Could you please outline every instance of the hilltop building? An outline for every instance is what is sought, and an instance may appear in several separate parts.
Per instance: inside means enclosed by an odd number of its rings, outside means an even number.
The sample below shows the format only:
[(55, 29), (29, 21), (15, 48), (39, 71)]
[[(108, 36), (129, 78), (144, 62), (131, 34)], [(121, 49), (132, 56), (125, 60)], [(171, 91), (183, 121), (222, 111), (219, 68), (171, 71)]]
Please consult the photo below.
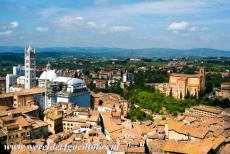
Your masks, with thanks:
[(162, 83), (162, 87), (160, 84), (156, 84), (155, 89), (159, 90), (168, 96), (171, 96), (178, 99), (183, 99), (187, 97), (193, 97), (198, 98), (200, 94), (201, 94), (204, 92), (205, 88), (205, 71), (203, 67), (199, 69), (199, 74), (184, 74), (172, 73), (169, 78), (169, 82), (167, 83)]

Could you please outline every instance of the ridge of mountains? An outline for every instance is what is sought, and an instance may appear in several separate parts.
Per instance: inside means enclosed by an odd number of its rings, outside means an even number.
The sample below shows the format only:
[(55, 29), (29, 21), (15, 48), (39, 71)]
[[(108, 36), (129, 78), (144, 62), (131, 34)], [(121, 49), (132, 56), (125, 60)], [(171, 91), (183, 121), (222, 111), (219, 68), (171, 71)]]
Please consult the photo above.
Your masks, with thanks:
[[(103, 56), (108, 57), (112, 56), (119, 57), (143, 57), (147, 58), (154, 57), (160, 57), (164, 58), (171, 57), (230, 57), (230, 51), (221, 50), (217, 49), (205, 48), (181, 49), (161, 48), (155, 48), (133, 49), (114, 48), (100, 47), (48, 47), (46, 48), (36, 48), (37, 53), (38, 52), (46, 52), (67, 53), (76, 53), (85, 55), (98, 56)], [(24, 51), (24, 47), (14, 46), (0, 46), (0, 53), (23, 53)]]

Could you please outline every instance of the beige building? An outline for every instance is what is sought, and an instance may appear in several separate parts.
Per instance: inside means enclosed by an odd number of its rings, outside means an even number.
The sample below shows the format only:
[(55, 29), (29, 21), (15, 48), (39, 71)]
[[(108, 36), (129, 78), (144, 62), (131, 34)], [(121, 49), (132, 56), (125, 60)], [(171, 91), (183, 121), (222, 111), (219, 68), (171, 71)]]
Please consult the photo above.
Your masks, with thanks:
[(47, 109), (43, 112), (44, 116), (44, 120), (47, 124), (48, 122), (48, 129), (50, 133), (55, 134), (63, 131), (63, 128), (62, 123), (63, 117), (67, 116), (67, 115), (71, 114), (71, 112), (74, 108), (74, 104), (70, 103), (67, 103), (63, 102), (61, 103), (57, 103), (55, 104), (51, 107)]
[(195, 97), (197, 98), (204, 92), (205, 88), (205, 72), (204, 68), (200, 68), (199, 74), (181, 74), (173, 73), (171, 74), (169, 79), (169, 83), (165, 84), (166, 83), (162, 83), (162, 86), (160, 85), (155, 86), (155, 88), (161, 91), (167, 95), (165, 96), (172, 96), (175, 98), (179, 99), (183, 99), (187, 97)]
[(63, 131), (62, 125), (62, 121), (64, 114), (65, 113), (61, 110), (49, 110), (47, 111), (48, 110), (44, 111), (44, 120), (48, 125), (48, 131), (53, 134), (55, 134)]
[(123, 98), (120, 96), (116, 94), (112, 93), (103, 93), (99, 92), (101, 93), (92, 93), (91, 96), (92, 104), (92, 108), (98, 110), (100, 112), (111, 112), (113, 111), (118, 112), (120, 113), (122, 117), (127, 117), (128, 107), (128, 101)]
[(49, 108), (44, 111), (44, 121), (48, 123), (49, 124), (48, 126), (49, 132), (53, 133), (51, 134), (56, 134), (63, 131), (78, 130), (81, 132), (90, 128), (93, 126), (97, 126), (99, 118), (99, 112), (97, 111), (92, 111), (88, 108), (83, 108), (73, 105), (75, 104), (69, 103), (65, 103), (61, 102), (63, 103), (57, 103), (50, 108)]
[(6, 87), (6, 81), (5, 77), (0, 77), (0, 94), (3, 93), (7, 92), (5, 91)]
[(190, 110), (185, 111), (194, 115), (202, 116), (211, 117), (216, 117), (224, 113), (225, 112), (221, 109), (217, 107), (208, 106), (204, 105), (200, 105), (198, 106), (194, 106), (189, 109)]
[(66, 113), (69, 113), (68, 105), (64, 105), (67, 103), (63, 103), (62, 105), (61, 103), (61, 108), (58, 108), (60, 109), (53, 107), (54, 108), (50, 108), (44, 111), (44, 120), (48, 125), (48, 129), (50, 133), (55, 134), (63, 131), (62, 122), (64, 116), (66, 116)]
[(221, 100), (228, 99), (230, 100), (230, 82), (224, 82), (226, 83), (222, 83), (220, 88), (215, 91), (215, 96), (216, 98)]
[(166, 135), (169, 140), (200, 140), (204, 139), (207, 134), (209, 130), (207, 128), (203, 127), (194, 127), (194, 128), (188, 125), (185, 125), (183, 122), (179, 122), (175, 120), (169, 120), (165, 125), (165, 129)]
[(71, 115), (67, 116), (64, 118), (63, 119), (63, 130), (65, 131), (74, 130), (78, 130), (80, 131), (85, 130), (89, 128), (91, 128), (91, 126), (97, 126), (99, 118), (99, 113), (96, 111), (92, 112), (89, 110), (85, 108), (81, 108), (73, 110)]
[(38, 104), (42, 102), (43, 100), (42, 101), (45, 91), (45, 89), (40, 87), (36, 87), (31, 89), (25, 90), (23, 90), (15, 92), (0, 94), (0, 105), (6, 105), (10, 107), (17, 107), (15, 108), (22, 106), (27, 106), (34, 103)]
[(31, 117), (23, 113), (16, 109), (14, 110), (6, 110), (1, 112), (0, 119), (0, 127), (1, 125), (0, 134), (0, 142), (4, 144), (11, 144), (20, 143), (24, 140), (36, 139), (41, 138), (46, 138), (48, 135), (48, 125), (44, 122), (34, 117)]
[(105, 89), (107, 86), (107, 80), (94, 80), (93, 83), (95, 84), (96, 88), (103, 89)]

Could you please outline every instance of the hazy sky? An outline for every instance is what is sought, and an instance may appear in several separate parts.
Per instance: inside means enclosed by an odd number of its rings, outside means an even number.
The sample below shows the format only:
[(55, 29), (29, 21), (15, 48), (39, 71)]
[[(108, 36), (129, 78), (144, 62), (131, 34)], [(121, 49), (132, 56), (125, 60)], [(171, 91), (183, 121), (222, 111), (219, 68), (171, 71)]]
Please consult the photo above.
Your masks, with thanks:
[(133, 48), (148, 48), (152, 47), (169, 48), (197, 48), (204, 47), (230, 50), (230, 0), (0, 0), (0, 45), (15, 45), (24, 46), (28, 44), (38, 47), (65, 46), (65, 47), (72, 46), (110, 47)]

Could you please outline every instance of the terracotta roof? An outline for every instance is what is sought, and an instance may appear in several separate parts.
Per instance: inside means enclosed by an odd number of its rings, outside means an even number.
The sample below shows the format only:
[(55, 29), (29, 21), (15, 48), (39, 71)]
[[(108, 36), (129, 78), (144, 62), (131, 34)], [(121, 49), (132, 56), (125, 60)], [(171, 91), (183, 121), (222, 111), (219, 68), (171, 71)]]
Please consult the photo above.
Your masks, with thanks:
[(197, 78), (201, 76), (198, 74), (181, 74), (177, 73), (173, 73), (169, 76), (182, 77), (195, 78)]
[(85, 118), (81, 118), (72, 116), (68, 116), (68, 117), (63, 118), (63, 121), (75, 122), (84, 123), (86, 122), (86, 119)]
[(84, 115), (89, 116), (91, 114), (88, 112), (81, 112), (77, 113), (80, 115)]
[(30, 126), (32, 124), (28, 122), (24, 117), (20, 116), (16, 119), (16, 123), (17, 123), (23, 127), (28, 126)]
[(30, 123), (32, 123), (33, 128), (38, 128), (46, 126), (47, 126), (49, 125), (45, 122), (37, 118), (33, 118), (32, 120), (34, 120)]
[(133, 147), (127, 148), (127, 151), (125, 152), (132, 153), (145, 153), (145, 147), (144, 146), (142, 147)]
[(13, 97), (14, 95), (14, 93), (10, 92), (12, 93), (6, 93), (0, 94), (0, 98), (4, 98)]
[(44, 93), (45, 92), (45, 88), (41, 87), (36, 87), (31, 89), (19, 91), (14, 93), (14, 95), (20, 96), (21, 95), (30, 95), (40, 93)]
[(19, 128), (19, 124), (17, 123), (10, 123), (12, 124), (8, 124), (7, 127), (6, 125), (7, 129), (16, 128), (18, 129)]
[(11, 115), (8, 115), (3, 117), (0, 119), (3, 121), (8, 121), (13, 120)]
[(88, 121), (90, 121), (97, 122), (99, 118), (99, 114), (94, 114), (90, 116), (87, 120)]
[(186, 125), (181, 122), (180, 122), (173, 120), (169, 120), (168, 123), (169, 130), (173, 130), (181, 134), (188, 135), (199, 138), (204, 138), (208, 132), (208, 129), (204, 127), (200, 128), (201, 127), (197, 128), (194, 128), (188, 125)]
[(219, 114), (223, 111), (222, 110), (215, 107), (208, 106), (204, 105), (198, 105), (200, 106), (195, 106), (191, 107), (194, 108), (194, 109), (203, 111), (210, 112), (215, 114)]
[(62, 118), (62, 115), (57, 115), (54, 113), (49, 115), (46, 117), (52, 120), (56, 120)]
[(22, 106), (18, 107), (11, 111), (16, 112), (26, 113), (38, 110), (39, 108), (39, 106), (35, 105), (32, 105), (28, 106)]
[(112, 112), (112, 117), (120, 117), (121, 115), (121, 113), (119, 112)]
[(26, 90), (22, 90), (17, 92), (12, 92), (8, 93), (0, 94), (0, 98), (2, 98), (13, 97), (14, 95), (18, 96), (25, 95), (30, 95), (40, 93), (44, 93), (45, 91), (45, 89), (41, 87), (38, 87), (30, 89)]
[(5, 81), (7, 79), (4, 77), (0, 77), (1, 82), (2, 81)]
[[(183, 153), (188, 153), (201, 154), (205, 154), (209, 152), (212, 149), (216, 150), (217, 147), (224, 142), (224, 138), (220, 136), (218, 138), (208, 139), (203, 140), (199, 141), (183, 141), (167, 140), (164, 145), (163, 144), (162, 150), (166, 152)], [(179, 147), (181, 148), (178, 148)]]
[(125, 127), (116, 124), (109, 118), (112, 118), (108, 116), (111, 116), (107, 114), (109, 113), (105, 114), (107, 113), (102, 113), (103, 120), (105, 128), (109, 133), (113, 133), (112, 132), (120, 130), (124, 128)]
[(11, 107), (5, 106), (1, 106), (0, 104), (0, 111), (5, 111)]

